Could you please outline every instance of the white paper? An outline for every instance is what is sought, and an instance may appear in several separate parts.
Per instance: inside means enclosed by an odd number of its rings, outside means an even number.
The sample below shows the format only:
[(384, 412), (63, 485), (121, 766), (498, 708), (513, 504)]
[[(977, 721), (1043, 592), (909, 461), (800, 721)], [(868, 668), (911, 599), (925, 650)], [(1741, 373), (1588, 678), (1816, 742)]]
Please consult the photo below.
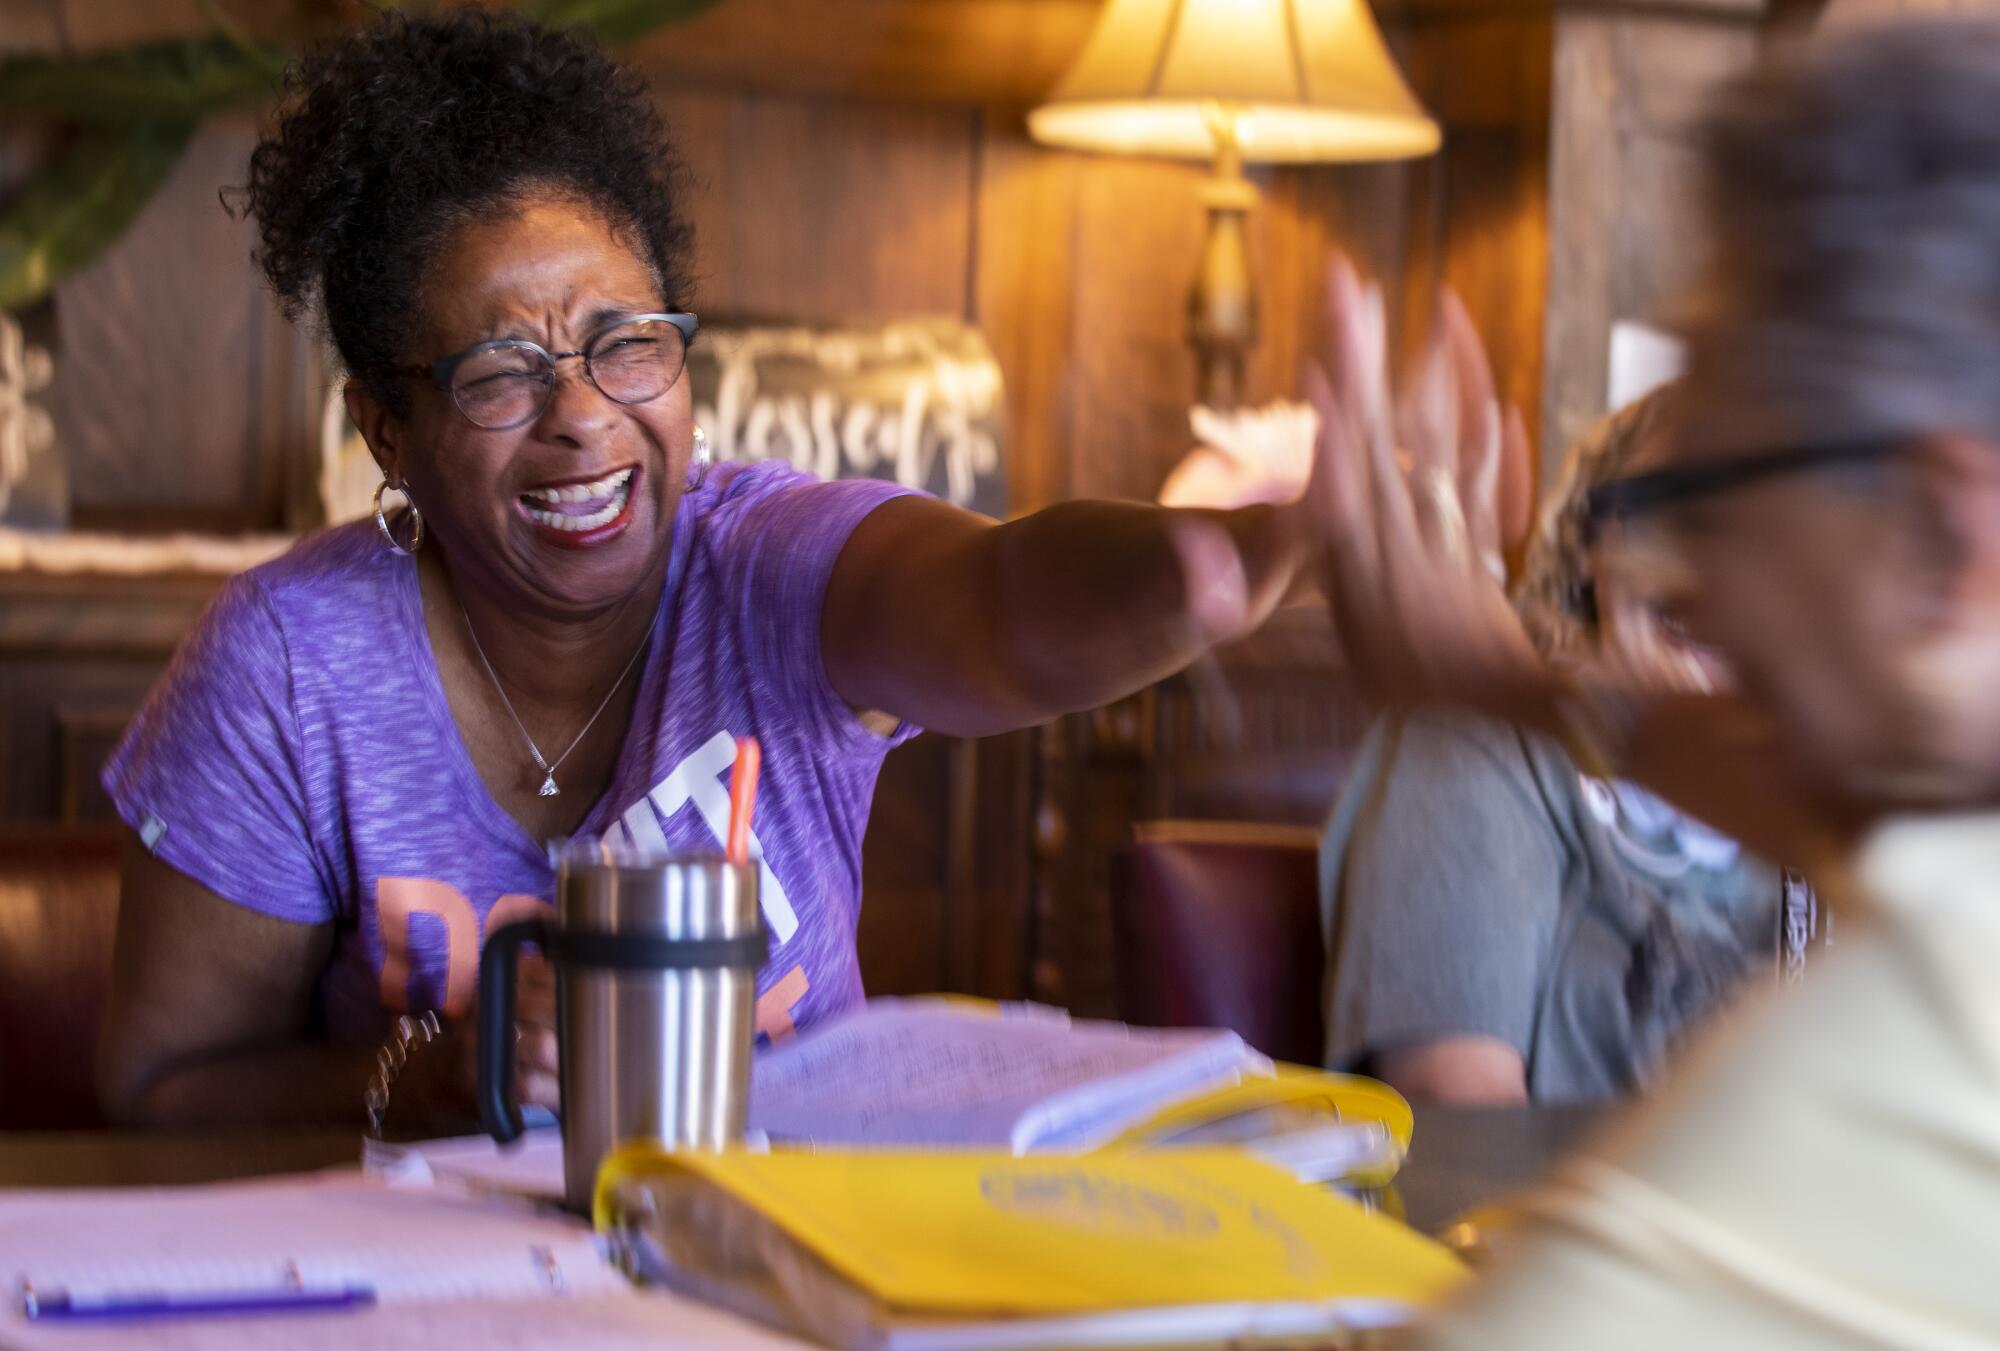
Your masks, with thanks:
[(994, 1016), (935, 1001), (881, 1000), (849, 1017), (816, 1027), (760, 1057), (755, 1066), (749, 1112), (751, 1125), (777, 1142), (907, 1147), (960, 1146), (1009, 1149), (1088, 1148), (1105, 1142), (1164, 1107), (1249, 1074), (1269, 1074), (1271, 1064), (1228, 1031), (1156, 1030), (1020, 1014)]
[(913, 1320), (893, 1327), (882, 1340), (883, 1351), (1075, 1351), (1079, 1348), (1151, 1348), (1194, 1345), (1231, 1347), (1239, 1345), (1325, 1347), (1345, 1332), (1399, 1326), (1411, 1320), (1414, 1310), (1388, 1301), (1348, 1300), (1323, 1303), (1305, 1301), (1160, 1307), (1047, 1318), (921, 1322)]
[[(0, 1193), (0, 1349), (7, 1351), (235, 1351), (239, 1348), (378, 1348), (438, 1351), (442, 1348), (739, 1348), (766, 1351), (802, 1345), (661, 1292), (638, 1292), (603, 1258), (597, 1236), (582, 1221), (517, 1202), (340, 1173), (204, 1187)], [(308, 1289), (366, 1285), (381, 1302), (372, 1308), (301, 1313), (160, 1318), (118, 1323), (31, 1322), (15, 1295), (24, 1279), (41, 1288), (110, 1293), (276, 1290), (294, 1273)]]
[(1363, 1171), (1394, 1172), (1402, 1160), (1403, 1146), (1382, 1122), (1375, 1120), (1346, 1121), (1320, 1104), (1277, 1103), (1188, 1124), (1153, 1137), (1147, 1143), (1160, 1146), (1237, 1145), (1290, 1172), (1306, 1183), (1337, 1182)]
[(1251, 1140), (1245, 1144), (1250, 1152), (1290, 1172), (1303, 1183), (1335, 1183), (1361, 1171), (1390, 1166), (1400, 1161), (1400, 1145), (1380, 1122), (1356, 1122), (1328, 1125), (1312, 1130), (1298, 1130)]
[(349, 1173), (202, 1187), (22, 1192), (0, 1196), (0, 1283), (11, 1295), (25, 1278), (39, 1287), (108, 1292), (160, 1290), (186, 1292), (280, 1288), (293, 1277), (312, 1289), (365, 1284), (383, 1301), (546, 1295), (557, 1281), (573, 1294), (623, 1291), (628, 1283), (602, 1258), (595, 1234), (583, 1223), (516, 1202), (466, 1197), (432, 1188), (398, 1186)]
[(26, 1322), (14, 1308), (0, 1314), (0, 1347), (7, 1351), (287, 1351), (579, 1351), (809, 1351), (808, 1345), (663, 1291), (629, 1292), (613, 1295), (394, 1304), (350, 1312), (151, 1321), (124, 1325), (37, 1325)]
[(447, 1182), (477, 1192), (489, 1192), (557, 1202), (563, 1198), (566, 1184), (560, 1128), (554, 1126), (527, 1131), (517, 1142), (503, 1147), (485, 1134), (396, 1145), (371, 1144), (364, 1156), (364, 1166), (373, 1174), (409, 1182)]
[[(1060, 1011), (1033, 1005), (1006, 1005), (989, 1011), (935, 999), (883, 1000), (758, 1055), (753, 1064), (749, 1113), (752, 1141), (862, 1147), (972, 1147), (1018, 1151), (1094, 1148), (1172, 1104), (1251, 1075), (1269, 1075), (1272, 1066), (1231, 1031), (1138, 1029), (1107, 1022), (1074, 1021)], [(412, 1181), (448, 1181), (475, 1189), (559, 1199), (564, 1187), (560, 1131), (532, 1130), (516, 1145), (502, 1149), (482, 1135), (370, 1150), (370, 1170)]]

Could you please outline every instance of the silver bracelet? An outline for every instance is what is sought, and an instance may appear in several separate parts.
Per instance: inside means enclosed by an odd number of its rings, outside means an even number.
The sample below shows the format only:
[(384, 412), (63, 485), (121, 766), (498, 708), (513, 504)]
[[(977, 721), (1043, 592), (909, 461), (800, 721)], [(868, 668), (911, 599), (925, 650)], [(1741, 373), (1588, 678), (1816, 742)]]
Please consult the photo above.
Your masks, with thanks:
[(442, 1038), (441, 1019), (435, 1010), (427, 1010), (420, 1015), (403, 1014), (397, 1018), (390, 1036), (378, 1050), (375, 1070), (369, 1079), (364, 1098), (370, 1139), (380, 1140), (392, 1090), (399, 1075), (408, 1062), (412, 1047)]

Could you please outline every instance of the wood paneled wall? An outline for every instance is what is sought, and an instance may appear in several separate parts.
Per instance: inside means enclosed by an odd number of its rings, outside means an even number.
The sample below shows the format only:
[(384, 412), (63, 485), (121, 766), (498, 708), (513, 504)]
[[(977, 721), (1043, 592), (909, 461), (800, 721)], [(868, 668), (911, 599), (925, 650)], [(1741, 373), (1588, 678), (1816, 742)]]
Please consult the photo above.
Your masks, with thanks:
[[(1187, 447), (1192, 367), (1182, 311), (1202, 235), (1201, 166), (1049, 152), (1026, 139), (1023, 114), (1073, 58), (1097, 14), (1097, 0), (729, 0), (636, 48), (694, 174), (700, 307), (713, 314), (818, 320), (937, 312), (970, 319), (985, 331), (1007, 380), (1006, 472), (1016, 512), (1079, 494), (1149, 498)], [(1610, 319), (1651, 316), (1688, 270), (1679, 118), (1702, 81), (1747, 59), (1757, 0), (1572, 8), (1531, 0), (1397, 0), (1382, 7), (1383, 26), (1416, 91), (1446, 128), (1443, 153), (1420, 163), (1253, 171), (1263, 199), (1250, 224), (1263, 334), (1248, 373), (1252, 399), (1292, 395), (1315, 340), (1319, 272), (1328, 247), (1342, 246), (1388, 285), (1399, 342), (1424, 330), (1441, 282), (1459, 288), (1488, 341), (1502, 390), (1539, 430), (1546, 457), (1600, 409)], [(1258, 746), (1217, 733), (1201, 691), (1185, 684), (1048, 731), (975, 743), (923, 738), (898, 752), (884, 778), (868, 843), (863, 958), (876, 988), (1049, 994), (1088, 1012), (1110, 1011), (1113, 962), (1104, 896), (1105, 856), (1135, 813), (1317, 815), (1354, 719), (1334, 708), (1332, 649), (1306, 661), (1251, 656)], [(134, 528), (284, 528), (307, 521), (321, 379), (315, 340), (279, 324), (248, 260), (248, 227), (223, 215), (214, 192), (239, 176), (256, 124), (250, 116), (215, 121), (127, 239), (58, 292), (58, 433), (70, 450), (78, 522)], [(197, 0), (0, 0), (0, 51), (88, 51), (202, 28)], [(344, 0), (224, 0), (253, 32), (356, 13)], [(70, 760), (94, 753), (108, 713), (91, 716), (15, 745), (62, 744)], [(12, 688), (57, 693), (63, 668), (16, 653)], [(0, 200), (34, 147), (0, 134)], [(53, 804), (61, 793), (21, 782), (9, 798)], [(128, 699), (134, 668), (118, 667), (116, 699)]]
[(117, 245), (61, 285), (56, 294), (56, 379), (48, 400), (69, 469), (72, 524), (78, 528), (145, 532), (277, 530), (317, 524), (317, 435), (327, 373), (316, 338), (284, 321), (250, 258), (255, 225), (226, 211), (217, 193), (241, 181), (257, 134), (257, 117), (247, 113), (213, 120), (199, 131), (169, 178)]
[[(1203, 232), (1200, 165), (1046, 151), (1025, 138), (1023, 103), (893, 100), (684, 83), (700, 20), (647, 46), (672, 52), (652, 69), (672, 126), (703, 190), (695, 203), (704, 306), (724, 312), (821, 318), (930, 309), (963, 316), (986, 331), (1009, 382), (1008, 468), (1016, 510), (1075, 496), (1150, 497), (1191, 442), (1185, 417), (1194, 379), (1182, 315)], [(1447, 151), (1429, 163), (1255, 171), (1264, 200), (1251, 221), (1263, 330), (1248, 376), (1253, 399), (1294, 396), (1314, 331), (1321, 261), (1330, 244), (1346, 248), (1389, 284), (1409, 332), (1421, 330), (1442, 278), (1459, 287), (1492, 340), (1503, 390), (1533, 418), (1540, 402), (1550, 19), (1543, 15), (1411, 22), (1403, 35), (1413, 82), (1447, 124)], [(1074, 3), (1011, 6), (1056, 15), (1044, 25), (1080, 38)], [(786, 13), (798, 8), (777, 1), (721, 8), (716, 15)], [(844, 79), (837, 61), (822, 69), (820, 85)]]
[[(1017, 510), (1076, 495), (1149, 497), (1189, 444), (1185, 407), (1193, 384), (1182, 309), (1202, 237), (1201, 166), (1048, 152), (1025, 139), (1024, 111), (1074, 54), (1097, 10), (1090, 0), (731, 0), (693, 22), (661, 31), (632, 54), (650, 74), (701, 190), (694, 197), (703, 308), (733, 314), (817, 319), (936, 311), (968, 318), (987, 331), (1009, 383), (1009, 472)], [(214, 192), (239, 178), (256, 120), (247, 114), (206, 127), (177, 173), (122, 243), (59, 291), (58, 427), (70, 454), (79, 523), (113, 527), (280, 528), (305, 519), (320, 384), (313, 341), (282, 328), (247, 262), (250, 227), (223, 214)], [(1534, 421), (1542, 395), (1542, 312), (1547, 262), (1550, 12), (1408, 11), (1387, 21), (1414, 85), (1448, 129), (1444, 153), (1424, 163), (1256, 171), (1264, 199), (1251, 224), (1264, 330), (1248, 376), (1254, 399), (1293, 394), (1313, 336), (1320, 261), (1329, 243), (1344, 246), (1390, 285), (1405, 334), (1421, 330), (1441, 279), (1460, 287), (1493, 346), (1504, 390)], [(0, 0), (16, 45), (56, 42), (75, 51), (194, 29), (185, 6), (55, 0)], [(241, 2), (230, 8), (254, 28), (320, 5)]]
[(1759, 48), (1761, 5), (1720, 0), (1708, 13), (1580, 12), (1564, 14), (1556, 30), (1549, 238), (1550, 274), (1546, 314), (1545, 455), (1554, 455), (1606, 409), (1610, 328), (1621, 319), (1672, 328), (1702, 265), (1699, 201), (1700, 171), (1693, 130), (1705, 98), (1719, 82), (1750, 66)]
[[(1022, 114), (1074, 58), (1100, 7), (1096, 0), (728, 0), (692, 21), (661, 30), (628, 53), (651, 77), (706, 188), (696, 203), (708, 309), (812, 317), (934, 309), (972, 318), (988, 331), (1010, 383), (1014, 504), (1023, 509), (1077, 494), (1150, 495), (1188, 442), (1183, 405), (1192, 377), (1180, 310), (1201, 234), (1198, 166), (1048, 153), (1025, 140)], [(1391, 284), (1404, 341), (1422, 329), (1441, 279), (1460, 288), (1492, 349), (1504, 392), (1526, 413), (1549, 462), (1601, 410), (1611, 320), (1660, 317), (1691, 271), (1685, 115), (1711, 81), (1750, 59), (1761, 18), (1793, 0), (1687, 0), (1683, 4), (1578, 6), (1506, 0), (1384, 0), (1377, 10), (1414, 88), (1447, 128), (1442, 154), (1417, 164), (1260, 171), (1264, 201), (1252, 224), (1265, 330), (1250, 373), (1255, 397), (1290, 393), (1311, 339), (1318, 262), (1327, 243), (1341, 243)], [(150, 513), (190, 525), (274, 527), (300, 519), (297, 455), (309, 448), (310, 349), (279, 334), (240, 258), (245, 232), (220, 220), (211, 196), (245, 146), (248, 122), (208, 129), (129, 247), (67, 288), (63, 303), (89, 328), (89, 310), (121, 309), (177, 277), (204, 288), (202, 332), (157, 315), (121, 341), (180, 344), (197, 366), (238, 388), (197, 422), (172, 403), (77, 411), (78, 501), (86, 521), (144, 524)], [(205, 29), (197, 0), (0, 0), (0, 51), (84, 52)], [(355, 20), (349, 0), (227, 0), (225, 9), (250, 31), (270, 33)], [(165, 483), (125, 449), (140, 426), (159, 447), (155, 462), (197, 471)], [(128, 354), (115, 348), (74, 361), (69, 392)], [(252, 353), (283, 358), (241, 377), (238, 359)], [(186, 380), (159, 397), (185, 401)]]

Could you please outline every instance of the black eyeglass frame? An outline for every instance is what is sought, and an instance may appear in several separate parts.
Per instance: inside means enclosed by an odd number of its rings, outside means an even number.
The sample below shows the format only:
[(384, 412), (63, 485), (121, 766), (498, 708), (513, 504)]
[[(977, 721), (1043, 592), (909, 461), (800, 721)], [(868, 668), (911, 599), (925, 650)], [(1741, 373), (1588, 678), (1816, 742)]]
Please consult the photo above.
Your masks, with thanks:
[(1704, 464), (1680, 465), (1607, 481), (1588, 491), (1585, 498), (1585, 539), (1594, 538), (1606, 523), (1633, 519), (1739, 489), (1774, 477), (1826, 468), (1875, 462), (1894, 454), (1908, 443), (1908, 436), (1877, 434), (1747, 455)]
[[(454, 407), (471, 422), (454, 394), (451, 382), (456, 370), (467, 361), (490, 351), (503, 350), (529, 351), (540, 355), (549, 363), (542, 401), (530, 415), (509, 423), (491, 427), (473, 422), (485, 430), (505, 430), (528, 423), (546, 409), (558, 362), (572, 358), (582, 359), (591, 386), (614, 402), (626, 405), (648, 402), (666, 392), (685, 373), (687, 349), (691, 346), (699, 327), (698, 317), (692, 312), (647, 312), (620, 317), (596, 329), (579, 349), (554, 353), (528, 339), (496, 339), (481, 343), (434, 361), (398, 368), (396, 373), (434, 381), (451, 399)], [(592, 365), (591, 349), (602, 337), (628, 325), (648, 321), (667, 322), (681, 334), (683, 345), (682, 369), (656, 393), (641, 400), (624, 400), (607, 392), (597, 383)]]

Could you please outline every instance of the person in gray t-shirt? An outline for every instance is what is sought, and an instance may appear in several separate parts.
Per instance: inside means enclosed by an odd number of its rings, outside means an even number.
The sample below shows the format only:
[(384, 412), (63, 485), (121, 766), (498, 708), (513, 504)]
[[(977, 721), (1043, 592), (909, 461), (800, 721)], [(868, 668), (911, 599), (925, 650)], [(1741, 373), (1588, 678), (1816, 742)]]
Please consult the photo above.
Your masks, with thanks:
[[(1771, 971), (1784, 883), (1780, 871), (1633, 786), (1588, 777), (1552, 740), (1466, 714), (1386, 719), (1364, 739), (1329, 824), (1322, 852), (1322, 890), (1329, 944), (1326, 991), (1329, 1066), (1373, 1072), (1415, 1099), (1452, 1102), (1587, 1101), (1611, 1098), (1644, 1086), (1679, 1037), (1745, 977)], [(1663, 393), (1610, 418), (1578, 445), (1530, 552), (1517, 600), (1531, 632), (1547, 651), (1567, 661), (1614, 660), (1670, 685), (1698, 685), (1721, 678), (1703, 655), (1678, 642), (1608, 578), (1592, 576), (1578, 508), (1590, 485), (1615, 474), (1663, 416)]]

